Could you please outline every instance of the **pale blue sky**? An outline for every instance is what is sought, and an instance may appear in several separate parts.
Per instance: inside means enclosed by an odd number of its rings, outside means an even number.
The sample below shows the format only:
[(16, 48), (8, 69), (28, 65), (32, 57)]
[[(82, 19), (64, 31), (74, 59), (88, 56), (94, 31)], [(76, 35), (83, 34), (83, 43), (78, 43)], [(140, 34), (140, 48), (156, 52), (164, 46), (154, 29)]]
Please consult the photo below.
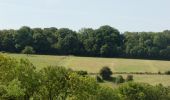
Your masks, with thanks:
[(0, 0), (0, 29), (7, 29), (12, 28), (17, 29), (23, 26), (29, 26), (33, 28), (36, 27), (58, 27), (56, 28), (66, 27), (74, 30), (78, 30), (84, 27), (88, 27), (97, 28), (102, 25), (109, 25), (114, 27), (118, 29), (122, 32), (127, 31), (162, 31), (166, 29), (170, 29), (170, 0)]

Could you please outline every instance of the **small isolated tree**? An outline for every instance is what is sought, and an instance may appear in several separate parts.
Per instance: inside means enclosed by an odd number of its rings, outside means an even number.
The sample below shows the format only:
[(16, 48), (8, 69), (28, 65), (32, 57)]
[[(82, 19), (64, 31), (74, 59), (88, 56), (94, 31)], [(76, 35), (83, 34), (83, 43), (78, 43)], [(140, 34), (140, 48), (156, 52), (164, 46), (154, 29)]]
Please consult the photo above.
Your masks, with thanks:
[(133, 75), (127, 75), (126, 79), (127, 83), (129, 81), (133, 81)]
[(36, 52), (34, 51), (33, 47), (30, 46), (26, 46), (22, 51), (22, 53), (26, 54), (29, 55), (27, 54), (32, 54)]
[(110, 68), (106, 66), (104, 67), (100, 70), (100, 75), (104, 80), (108, 80), (111, 79), (112, 72)]

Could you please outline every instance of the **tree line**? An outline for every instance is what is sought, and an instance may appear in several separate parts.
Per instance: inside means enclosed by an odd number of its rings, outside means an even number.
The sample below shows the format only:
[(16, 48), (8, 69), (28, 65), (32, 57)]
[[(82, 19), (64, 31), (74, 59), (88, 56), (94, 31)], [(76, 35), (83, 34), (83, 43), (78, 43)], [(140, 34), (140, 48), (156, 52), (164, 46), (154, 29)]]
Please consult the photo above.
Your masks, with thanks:
[(51, 66), (45, 67), (39, 70), (36, 70), (36, 67), (26, 59), (20, 59), (19, 61), (9, 57), (0, 54), (0, 99), (3, 100), (170, 100), (170, 87), (165, 87), (160, 84), (160, 85), (153, 86), (145, 83), (141, 83), (129, 82), (121, 84), (116, 88), (110, 88), (99, 84), (96, 79), (87, 75), (81, 75), (69, 69), (65, 69), (64, 67), (55, 66)]
[(41, 29), (42, 28), (32, 28), (25, 26), (24, 26), (17, 30), (12, 29), (6, 30), (0, 30), (0, 51), (9, 52), (21, 53), (25, 48), (26, 47), (31, 47), (36, 54), (50, 54), (67, 55), (90, 56), (95, 56), (100, 57), (98, 56), (107, 57), (119, 57), (142, 58), (146, 58), (151, 59), (149, 58), (166, 59), (170, 59), (170, 31), (166, 30), (162, 32), (125, 32), (122, 34), (116, 29), (110, 26), (106, 25), (98, 28), (99, 29), (85, 28), (81, 29), (77, 32), (67, 28), (62, 28), (58, 29), (54, 27)]

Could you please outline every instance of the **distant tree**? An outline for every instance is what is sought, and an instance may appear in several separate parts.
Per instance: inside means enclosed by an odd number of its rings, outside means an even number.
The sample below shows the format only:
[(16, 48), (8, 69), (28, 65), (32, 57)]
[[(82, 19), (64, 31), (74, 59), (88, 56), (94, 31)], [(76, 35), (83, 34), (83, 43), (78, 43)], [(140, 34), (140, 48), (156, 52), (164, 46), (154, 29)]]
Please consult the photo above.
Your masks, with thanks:
[(107, 25), (103, 25), (105, 26), (102, 26), (96, 30), (95, 29), (96, 35), (96, 43), (97, 47), (96, 45), (98, 51), (101, 56), (105, 56), (109, 57), (118, 56), (119, 52), (118, 54), (119, 50), (118, 52), (117, 49), (121, 44), (122, 40), (121, 39), (120, 32), (116, 29)]
[(160, 48), (165, 48), (167, 45), (167, 39), (164, 34), (159, 34), (161, 33), (157, 34), (154, 36), (154, 37), (153, 41), (154, 45), (158, 46)]
[(0, 38), (1, 36), (0, 41), (0, 47), (1, 45), (0, 49), (4, 51), (13, 52), (15, 52), (16, 51), (15, 46), (15, 41), (14, 34), (16, 34), (16, 31), (14, 30), (5, 30), (1, 32), (0, 31), (0, 35), (1, 33)]
[(30, 27), (24, 26), (22, 27), (18, 30), (17, 31), (15, 35), (15, 42), (16, 42), (15, 46), (18, 51), (19, 52), (24, 49), (24, 47), (28, 45), (32, 45), (33, 43), (33, 36), (32, 38), (33, 33), (32, 29)]
[(83, 46), (82, 46), (84, 53), (83, 51), (84, 55), (89, 55), (93, 56), (97, 55), (96, 37), (94, 36), (96, 36), (95, 32), (96, 31), (90, 28), (84, 28), (80, 30), (79, 33), (79, 39), (81, 42)]
[(165, 72), (166, 75), (170, 75), (170, 70), (168, 71)]
[(106, 66), (102, 68), (99, 73), (100, 73), (100, 76), (105, 80), (109, 80), (111, 78), (112, 72), (110, 68)]
[(111, 46), (109, 46), (106, 44), (101, 47), (100, 52), (101, 56), (108, 57), (106, 56), (111, 56), (110, 53), (113, 52), (110, 47)]
[(58, 50), (59, 50), (59, 53), (64, 54), (78, 54), (79, 52), (79, 43), (80, 43), (77, 36), (76, 32), (73, 31), (69, 29), (65, 28), (60, 28), (62, 29), (57, 30), (57, 42), (54, 47)]
[(33, 42), (34, 42), (33, 46), (37, 53), (46, 54), (58, 53), (57, 52), (57, 50), (54, 51), (54, 49), (53, 45), (57, 42), (57, 38), (56, 35), (57, 29), (55, 28), (43, 28), (45, 29), (38, 28), (34, 28), (33, 31)]
[(34, 51), (33, 47), (30, 46), (26, 46), (22, 51), (22, 53), (26, 54), (29, 55), (27, 54), (32, 54), (36, 52)]

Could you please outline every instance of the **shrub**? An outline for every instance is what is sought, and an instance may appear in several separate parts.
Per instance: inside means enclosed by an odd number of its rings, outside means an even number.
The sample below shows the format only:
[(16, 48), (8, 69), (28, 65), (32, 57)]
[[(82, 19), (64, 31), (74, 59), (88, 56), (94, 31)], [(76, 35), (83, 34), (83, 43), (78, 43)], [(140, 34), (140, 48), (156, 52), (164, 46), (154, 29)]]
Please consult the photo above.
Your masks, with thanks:
[(80, 75), (84, 76), (88, 74), (87, 71), (76, 71), (77, 74)]
[(133, 75), (127, 75), (126, 79), (127, 83), (129, 81), (133, 81)]
[(170, 75), (170, 70), (168, 71), (165, 72), (166, 75)]
[(158, 74), (161, 74), (160, 70), (159, 72), (158, 70)]
[(147, 96), (146, 89), (144, 88), (148, 88), (149, 91), (150, 89), (150, 85), (141, 84), (135, 83), (133, 83), (129, 82), (131, 83), (126, 83), (121, 85), (118, 89), (118, 94), (120, 94), (120, 98), (123, 100), (149, 100), (151, 99), (146, 99), (146, 94)]
[(117, 75), (115, 82), (117, 83), (115, 84), (123, 83), (125, 81), (123, 77), (121, 76), (123, 75), (119, 75), (118, 77)]
[(27, 54), (32, 54), (36, 52), (34, 51), (33, 47), (30, 46), (26, 46), (22, 51), (22, 53), (26, 54), (29, 55)]
[(97, 75), (96, 78), (97, 82), (103, 82), (102, 78), (101, 77)]
[(96, 98), (94, 99), (89, 99), (92, 100), (120, 100), (120, 99), (117, 94), (114, 90), (114, 89), (107, 87), (100, 87), (102, 88), (98, 89), (98, 94)]
[(168, 88), (164, 87), (161, 85), (154, 86), (144, 83), (139, 83), (129, 82), (124, 84), (123, 84), (118, 87), (120, 88), (117, 88), (117, 93), (121, 99), (122, 100), (170, 100), (169, 97), (169, 92)]
[(109, 80), (111, 78), (112, 72), (110, 68), (108, 67), (103, 67), (100, 71), (100, 76), (105, 80)]

